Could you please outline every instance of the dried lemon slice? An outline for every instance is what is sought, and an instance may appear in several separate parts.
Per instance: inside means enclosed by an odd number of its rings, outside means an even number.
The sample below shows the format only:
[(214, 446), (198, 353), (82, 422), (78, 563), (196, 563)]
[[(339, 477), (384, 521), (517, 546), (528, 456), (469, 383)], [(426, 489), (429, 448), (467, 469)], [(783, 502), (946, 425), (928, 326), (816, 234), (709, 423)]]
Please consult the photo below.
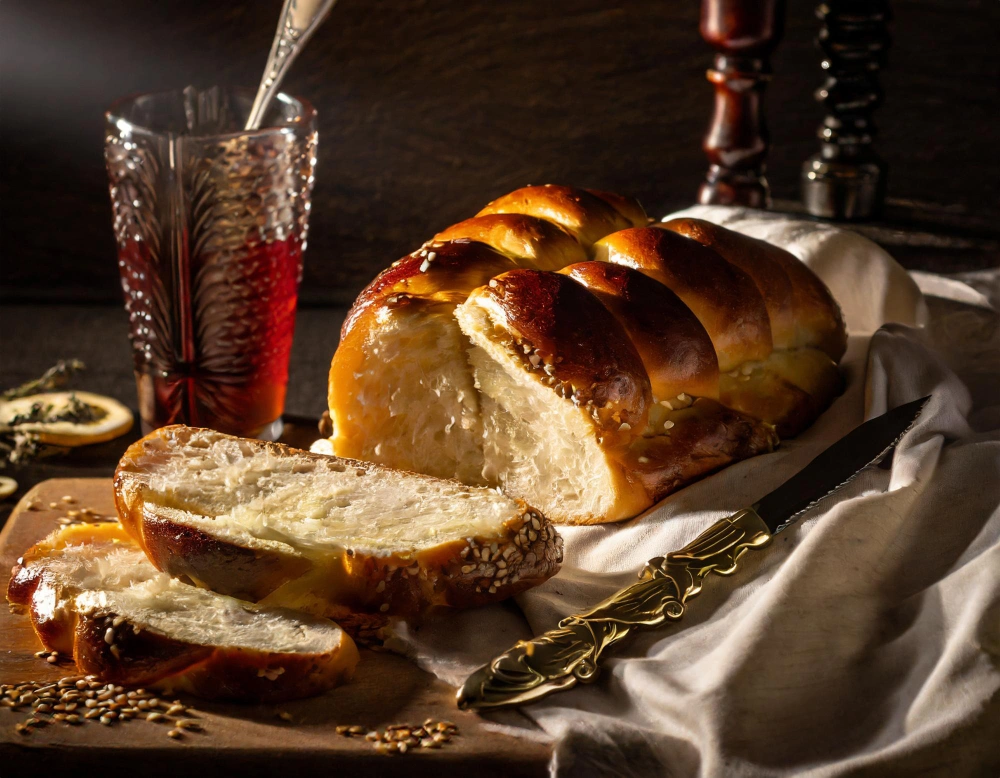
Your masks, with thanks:
[(18, 486), (17, 482), (13, 479), (5, 476), (0, 476), (0, 499), (4, 499), (12, 494), (17, 490)]
[(35, 394), (0, 403), (0, 427), (6, 427), (37, 435), (40, 441), (50, 445), (72, 447), (107, 441), (122, 435), (130, 429), (133, 423), (131, 410), (112, 398), (86, 392), (71, 392), (67, 391)]

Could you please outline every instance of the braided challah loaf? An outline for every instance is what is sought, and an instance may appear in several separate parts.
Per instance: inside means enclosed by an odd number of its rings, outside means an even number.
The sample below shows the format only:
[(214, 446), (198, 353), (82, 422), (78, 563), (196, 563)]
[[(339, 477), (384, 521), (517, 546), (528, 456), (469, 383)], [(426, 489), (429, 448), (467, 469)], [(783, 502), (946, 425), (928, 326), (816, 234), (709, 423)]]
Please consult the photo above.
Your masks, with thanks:
[(677, 488), (732, 462), (771, 450), (782, 436), (797, 435), (827, 406), (842, 384), (837, 364), (847, 345), (843, 318), (827, 288), (803, 263), (781, 249), (703, 221), (683, 218), (652, 226), (638, 202), (612, 193), (548, 185), (525, 187), (492, 202), (475, 217), (452, 226), (380, 274), (358, 297), (344, 324), (330, 374), (331, 448), (336, 454), (477, 484), (495, 485), (538, 506), (552, 520), (565, 523), (602, 523), (632, 517)]

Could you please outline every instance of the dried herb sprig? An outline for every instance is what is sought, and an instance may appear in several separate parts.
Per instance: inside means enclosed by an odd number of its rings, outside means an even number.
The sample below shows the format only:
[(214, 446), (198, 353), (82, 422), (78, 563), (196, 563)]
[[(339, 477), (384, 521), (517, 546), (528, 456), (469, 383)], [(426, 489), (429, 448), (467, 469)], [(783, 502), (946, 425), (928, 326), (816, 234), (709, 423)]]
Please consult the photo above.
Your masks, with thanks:
[[(69, 406), (55, 414), (51, 405), (35, 402), (27, 413), (17, 415), (6, 424), (0, 426), (0, 469), (68, 452), (67, 448), (43, 444), (37, 434), (17, 429), (18, 425), (34, 422), (68, 421), (82, 423), (99, 420), (106, 412), (81, 401), (74, 394), (70, 399)], [(0, 393), (0, 400), (9, 401), (36, 394), (60, 389), (66, 386), (75, 374), (85, 369), (85, 363), (76, 359), (59, 361), (39, 378)]]
[(16, 415), (8, 422), (9, 426), (14, 427), (21, 424), (67, 422), (84, 424), (101, 420), (107, 415), (107, 411), (102, 408), (90, 405), (80, 400), (75, 394), (71, 394), (68, 401), (69, 405), (58, 412), (54, 412), (54, 406), (49, 403), (35, 402), (26, 413)]
[(46, 371), (40, 378), (29, 381), (17, 387), (6, 390), (0, 394), (0, 400), (11, 400), (35, 394), (57, 390), (66, 386), (74, 374), (85, 369), (85, 365), (82, 361), (75, 359), (58, 361), (54, 366)]

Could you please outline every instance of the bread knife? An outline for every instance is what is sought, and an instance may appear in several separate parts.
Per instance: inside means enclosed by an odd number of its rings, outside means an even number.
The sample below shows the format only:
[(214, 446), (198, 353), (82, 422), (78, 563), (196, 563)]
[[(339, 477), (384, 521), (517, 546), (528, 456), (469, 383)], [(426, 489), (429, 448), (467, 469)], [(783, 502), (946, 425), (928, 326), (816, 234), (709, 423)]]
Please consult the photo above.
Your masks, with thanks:
[(461, 709), (489, 709), (521, 705), (596, 679), (603, 654), (639, 628), (653, 628), (681, 619), (689, 601), (699, 593), (708, 574), (729, 575), (736, 571), (740, 558), (750, 549), (760, 549), (824, 498), (854, 478), (860, 471), (882, 459), (912, 426), (929, 397), (925, 397), (893, 409), (860, 425), (820, 454), (796, 474), (758, 502), (715, 523), (684, 548), (648, 561), (636, 581), (589, 610), (560, 620), (558, 626), (528, 641), (521, 641), (472, 674), (458, 691), (457, 702)]

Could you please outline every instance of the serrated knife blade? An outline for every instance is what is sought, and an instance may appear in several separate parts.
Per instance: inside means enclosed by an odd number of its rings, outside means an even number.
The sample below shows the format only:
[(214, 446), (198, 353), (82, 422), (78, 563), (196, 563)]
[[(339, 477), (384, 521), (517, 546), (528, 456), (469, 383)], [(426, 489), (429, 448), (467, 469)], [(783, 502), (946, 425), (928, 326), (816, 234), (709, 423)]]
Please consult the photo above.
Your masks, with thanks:
[(805, 467), (755, 504), (753, 508), (774, 535), (793, 523), (818, 502), (849, 482), (866, 467), (879, 461), (895, 446), (919, 416), (929, 396), (897, 407), (860, 425), (817, 456)]
[(457, 703), (463, 709), (490, 709), (524, 704), (584, 682), (592, 681), (597, 675), (604, 652), (630, 635), (634, 629), (655, 627), (682, 618), (689, 600), (700, 592), (707, 574), (730, 575), (736, 571), (739, 558), (749, 549), (760, 549), (825, 497), (840, 488), (894, 447), (917, 419), (929, 396), (895, 408), (860, 425), (812, 460), (807, 466), (752, 506), (717, 522), (682, 549), (650, 560), (639, 574), (639, 581), (617, 592), (590, 610), (561, 620), (556, 628), (530, 640), (521, 641), (470, 676), (457, 693)]

